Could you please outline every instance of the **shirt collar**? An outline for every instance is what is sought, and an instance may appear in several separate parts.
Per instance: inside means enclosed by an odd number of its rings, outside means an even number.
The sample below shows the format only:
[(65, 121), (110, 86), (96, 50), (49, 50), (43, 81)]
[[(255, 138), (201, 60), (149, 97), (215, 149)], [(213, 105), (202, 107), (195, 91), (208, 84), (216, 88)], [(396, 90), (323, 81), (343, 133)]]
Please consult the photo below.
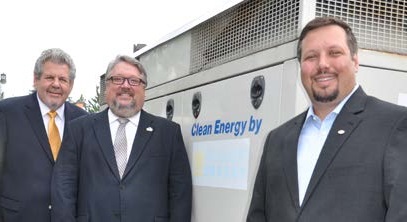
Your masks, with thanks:
[[(359, 86), (359, 85), (357, 82), (356, 84), (351, 92), (338, 104), (332, 112), (328, 114), (328, 117), (332, 113), (337, 115), (341, 111), (343, 107), (349, 99), (352, 96)], [(306, 120), (310, 118), (308, 117), (318, 117), (314, 114), (312, 103), (308, 110), (306, 118)]]
[[(108, 116), (109, 124), (111, 124), (115, 122), (119, 117), (110, 110), (112, 109), (108, 109)], [(130, 122), (137, 126), (139, 122), (140, 117), (140, 113), (142, 112), (138, 112), (138, 113), (132, 116), (133, 117), (126, 118), (129, 119), (129, 123)]]
[[(39, 105), (42, 116), (48, 116), (48, 112), (52, 110), (44, 103), (42, 101), (39, 97), (37, 92), (37, 98)], [(63, 103), (56, 111), (58, 115), (57, 116), (63, 120), (64, 120), (64, 115), (65, 103)]]

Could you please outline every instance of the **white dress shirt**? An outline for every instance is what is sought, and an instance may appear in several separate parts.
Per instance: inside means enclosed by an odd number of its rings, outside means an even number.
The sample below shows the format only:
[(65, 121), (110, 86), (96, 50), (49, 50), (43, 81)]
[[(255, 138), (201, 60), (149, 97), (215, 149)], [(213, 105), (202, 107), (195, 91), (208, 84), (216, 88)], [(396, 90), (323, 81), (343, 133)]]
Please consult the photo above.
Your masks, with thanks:
[[(131, 153), (132, 148), (136, 133), (137, 133), (137, 129), (139, 122), (140, 116), (140, 112), (137, 113), (137, 114), (129, 118), (129, 122), (127, 123), (125, 127), (127, 144), (127, 158), (128, 160)], [(108, 116), (111, 135), (112, 142), (113, 144), (116, 137), (117, 130), (119, 126), (118, 116), (116, 115), (109, 108), (108, 112)]]
[[(61, 107), (60, 107), (56, 110), (57, 114), (55, 120), (61, 140), (62, 142), (64, 131), (65, 119), (64, 114), (65, 104), (63, 103)], [(45, 128), (48, 136), (49, 133), (48, 130), (48, 124), (50, 120), (49, 114), (47, 113), (51, 111), (46, 104), (41, 101), (37, 93), (37, 98), (39, 105)]]

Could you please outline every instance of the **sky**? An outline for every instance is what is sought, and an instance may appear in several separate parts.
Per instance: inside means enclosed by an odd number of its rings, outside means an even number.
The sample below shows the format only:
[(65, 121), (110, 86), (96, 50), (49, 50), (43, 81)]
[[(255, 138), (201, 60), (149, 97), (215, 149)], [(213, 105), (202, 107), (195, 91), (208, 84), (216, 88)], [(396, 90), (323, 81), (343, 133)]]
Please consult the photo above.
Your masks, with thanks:
[(234, 4), (242, 0), (98, 0), (64, 0), (1, 0), (0, 5), (0, 73), (7, 74), (7, 83), (0, 86), (6, 98), (17, 96), (27, 95), (33, 87), (33, 71), (35, 62), (43, 50), (50, 48), (60, 48), (70, 54), (76, 66), (77, 71), (74, 86), (70, 96), (73, 100), (77, 100), (82, 94), (86, 99), (90, 99), (96, 95), (96, 88), (99, 84), (99, 78), (105, 71), (109, 62), (119, 54), (133, 55), (133, 44), (143, 44), (152, 45), (169, 34), (226, 6)]

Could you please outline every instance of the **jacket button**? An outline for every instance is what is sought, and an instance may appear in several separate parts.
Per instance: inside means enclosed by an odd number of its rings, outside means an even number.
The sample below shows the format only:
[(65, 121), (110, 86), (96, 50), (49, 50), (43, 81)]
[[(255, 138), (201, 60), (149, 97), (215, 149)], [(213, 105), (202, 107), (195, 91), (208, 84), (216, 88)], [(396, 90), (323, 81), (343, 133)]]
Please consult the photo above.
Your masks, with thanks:
[(49, 205), (48, 208), (50, 211), (52, 209), (52, 205)]

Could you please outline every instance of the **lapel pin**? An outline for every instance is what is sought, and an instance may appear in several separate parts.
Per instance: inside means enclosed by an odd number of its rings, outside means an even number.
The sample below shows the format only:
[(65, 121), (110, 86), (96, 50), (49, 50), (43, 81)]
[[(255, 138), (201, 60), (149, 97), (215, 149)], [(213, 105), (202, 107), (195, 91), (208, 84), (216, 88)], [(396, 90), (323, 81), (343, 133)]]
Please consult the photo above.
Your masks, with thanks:
[(148, 127), (145, 129), (149, 132), (152, 132), (153, 130), (153, 128), (152, 127)]
[(341, 135), (345, 133), (345, 130), (338, 130), (338, 132), (337, 133)]

